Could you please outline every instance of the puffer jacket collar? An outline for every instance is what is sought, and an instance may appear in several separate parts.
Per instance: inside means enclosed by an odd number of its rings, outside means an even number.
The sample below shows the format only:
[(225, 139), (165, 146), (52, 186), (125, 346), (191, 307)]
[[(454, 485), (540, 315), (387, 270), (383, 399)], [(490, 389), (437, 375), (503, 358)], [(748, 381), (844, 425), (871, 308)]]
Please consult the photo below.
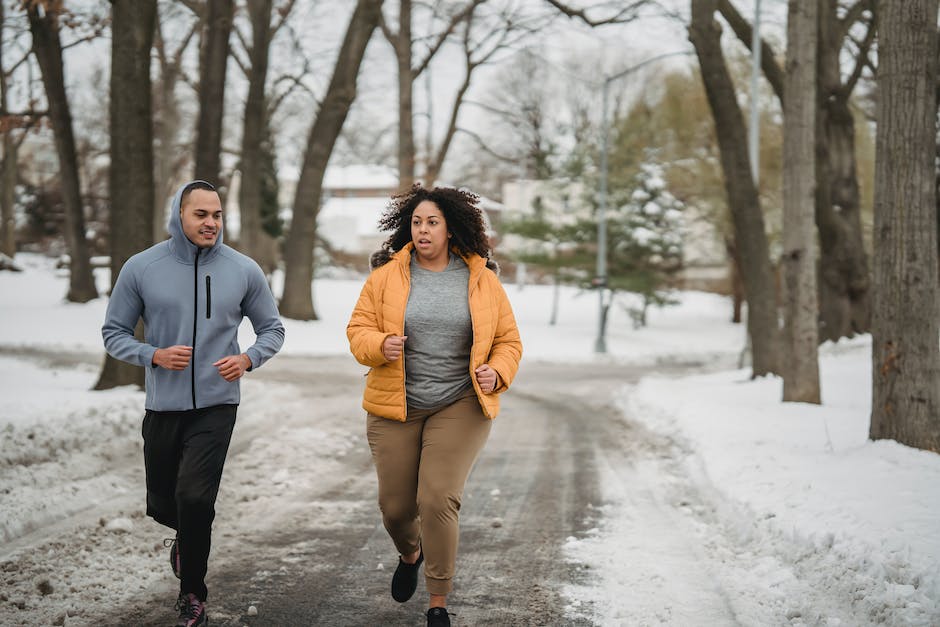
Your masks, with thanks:
[[(373, 270), (386, 264), (394, 259), (399, 263), (409, 267), (411, 256), (414, 246), (412, 242), (409, 242), (396, 253), (384, 248), (374, 252), (370, 257), (370, 269)], [(484, 265), (498, 275), (500, 271), (498, 263), (494, 260), (490, 258), (485, 259), (474, 253), (467, 255), (460, 255), (471, 270), (471, 275), (477, 275)], [(459, 255), (456, 247), (452, 247), (451, 252)]]

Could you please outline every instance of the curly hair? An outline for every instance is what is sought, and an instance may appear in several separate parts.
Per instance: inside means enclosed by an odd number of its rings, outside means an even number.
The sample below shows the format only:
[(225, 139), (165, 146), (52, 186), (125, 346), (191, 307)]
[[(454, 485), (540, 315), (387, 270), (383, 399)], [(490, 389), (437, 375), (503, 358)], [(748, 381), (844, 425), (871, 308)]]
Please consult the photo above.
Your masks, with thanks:
[(383, 249), (393, 253), (399, 250), (412, 240), (411, 229), (411, 217), (416, 207), (423, 201), (427, 200), (436, 204), (443, 214), (448, 230), (452, 234), (451, 243), (462, 256), (474, 253), (488, 260), (490, 254), (490, 249), (478, 196), (467, 190), (445, 187), (424, 188), (420, 183), (415, 183), (410, 190), (394, 196), (379, 221), (380, 232), (392, 232), (383, 244)]

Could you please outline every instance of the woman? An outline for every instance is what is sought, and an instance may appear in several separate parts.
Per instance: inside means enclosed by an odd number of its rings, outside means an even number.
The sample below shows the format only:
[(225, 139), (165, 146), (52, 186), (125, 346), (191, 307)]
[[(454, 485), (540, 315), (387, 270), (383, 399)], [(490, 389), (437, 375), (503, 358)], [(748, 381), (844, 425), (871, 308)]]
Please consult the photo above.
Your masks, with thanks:
[(362, 405), (367, 412), (367, 435), (378, 477), (379, 504), (385, 527), (401, 556), (390, 587), (395, 601), (405, 602), (414, 594), (422, 561), (429, 596), (428, 627), (450, 626), (445, 600), (452, 587), (458, 540), (458, 516), (463, 488), (475, 460), (486, 441), (499, 407), (499, 394), (507, 390), (518, 369), (522, 348), (511, 306), (494, 270), (477, 195), (453, 188), (426, 189), (417, 184), (408, 192), (394, 197), (380, 223), (382, 230), (391, 232), (382, 249), (372, 256), (372, 268), (347, 327), (351, 351), (359, 362), (370, 367)]

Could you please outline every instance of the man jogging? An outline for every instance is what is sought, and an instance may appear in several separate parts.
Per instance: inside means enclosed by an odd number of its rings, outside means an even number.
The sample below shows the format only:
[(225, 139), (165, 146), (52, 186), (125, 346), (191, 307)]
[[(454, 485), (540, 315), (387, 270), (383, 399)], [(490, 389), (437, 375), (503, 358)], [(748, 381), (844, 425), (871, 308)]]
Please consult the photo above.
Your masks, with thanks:
[[(247, 371), (258, 367), (280, 350), (285, 335), (276, 304), (261, 269), (254, 261), (222, 243), (222, 205), (214, 186), (202, 180), (185, 184), (175, 194), (169, 225), (170, 238), (130, 258), (123, 266), (111, 295), (102, 332), (106, 350), (113, 357), (145, 368), (146, 396), (143, 432), (147, 493), (147, 514), (160, 523), (177, 530), (170, 557), (174, 573), (180, 580), (178, 627), (195, 627), (207, 624), (205, 580), (216, 497), (240, 399), (239, 378)], [(246, 315), (253, 326), (258, 340), (243, 352), (238, 349), (237, 329)], [(145, 342), (133, 337), (139, 317), (144, 321)]]

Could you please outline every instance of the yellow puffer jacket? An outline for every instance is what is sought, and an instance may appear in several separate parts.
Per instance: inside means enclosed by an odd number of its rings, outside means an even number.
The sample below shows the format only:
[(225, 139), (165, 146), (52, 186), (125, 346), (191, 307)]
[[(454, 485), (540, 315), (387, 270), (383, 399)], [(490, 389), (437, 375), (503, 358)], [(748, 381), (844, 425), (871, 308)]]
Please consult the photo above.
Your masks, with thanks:
[[(347, 327), (351, 352), (360, 363), (369, 367), (362, 407), (374, 415), (402, 421), (406, 419), (406, 405), (404, 357), (388, 362), (381, 351), (385, 337), (404, 334), (404, 317), (410, 289), (410, 263), (413, 244), (409, 243), (384, 263), (374, 269), (366, 281)], [(499, 394), (509, 387), (517, 371), (522, 352), (522, 345), (510, 303), (495, 272), (487, 266), (487, 260), (473, 253), (464, 259), (469, 268), (469, 303), (473, 333), (469, 371), (475, 391), (485, 415), (492, 419), (499, 411)], [(476, 381), (474, 369), (486, 363), (499, 374), (500, 384), (495, 393), (483, 393)]]

